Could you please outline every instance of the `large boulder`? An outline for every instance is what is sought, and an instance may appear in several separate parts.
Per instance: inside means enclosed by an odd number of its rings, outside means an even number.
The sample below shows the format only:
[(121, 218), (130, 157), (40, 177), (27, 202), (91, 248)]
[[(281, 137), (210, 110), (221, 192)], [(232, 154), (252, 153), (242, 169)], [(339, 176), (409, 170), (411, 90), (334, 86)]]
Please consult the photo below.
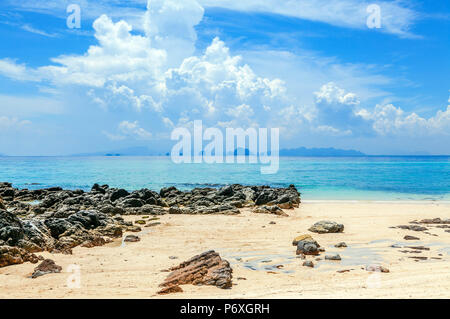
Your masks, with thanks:
[(110, 198), (111, 201), (114, 202), (119, 199), (125, 197), (129, 195), (129, 192), (124, 189), (117, 189), (112, 192)]
[(179, 285), (191, 284), (196, 285), (212, 285), (224, 289), (232, 287), (232, 269), (228, 261), (222, 259), (219, 254), (212, 250), (203, 253), (192, 258), (176, 267), (170, 269), (172, 272), (160, 286), (164, 288), (163, 290), (158, 293), (162, 294), (175, 291), (180, 291)]
[(24, 237), (24, 232), (22, 223), (18, 217), (11, 213), (2, 209), (0, 212), (0, 239), (12, 246), (16, 245), (18, 241)]
[(319, 249), (320, 245), (311, 237), (305, 237), (297, 242), (297, 246), (296, 255), (318, 255), (319, 253)]
[(309, 228), (309, 231), (321, 234), (326, 233), (339, 233), (344, 231), (344, 225), (331, 221), (319, 221)]

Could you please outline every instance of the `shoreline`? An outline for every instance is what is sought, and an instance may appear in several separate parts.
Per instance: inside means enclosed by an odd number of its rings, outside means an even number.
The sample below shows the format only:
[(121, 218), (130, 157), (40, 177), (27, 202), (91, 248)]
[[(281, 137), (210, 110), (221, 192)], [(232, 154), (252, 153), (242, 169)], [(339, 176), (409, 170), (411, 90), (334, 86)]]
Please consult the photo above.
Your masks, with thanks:
[(450, 205), (450, 200), (412, 200), (414, 199), (408, 200), (367, 200), (363, 199), (351, 200), (341, 200), (337, 199), (323, 200), (308, 200), (302, 199), (302, 203), (314, 204), (317, 203), (341, 203), (350, 204), (371, 203), (384, 204), (382, 203), (391, 204), (441, 204)]
[[(0, 298), (214, 298), (448, 298), (450, 289), (450, 203), (435, 201), (300, 201), (300, 195), (293, 185), (287, 188), (233, 185), (218, 189), (208, 188), (182, 192), (173, 187), (163, 189), (158, 193), (145, 189), (132, 192), (95, 184), (88, 193), (57, 188), (35, 191), (16, 190), (9, 184), (4, 182), (0, 188), (6, 210), (0, 208), (0, 226), (13, 237), (7, 238), (1, 232), (0, 260)], [(221, 274), (231, 273), (224, 289), (214, 285), (196, 285), (182, 281), (167, 295), (158, 294), (173, 269), (196, 256), (213, 250), (225, 262), (220, 264), (226, 268)], [(31, 275), (43, 259), (51, 259), (61, 270), (56, 273), (51, 273), (32, 279)], [(71, 287), (74, 265), (79, 271), (79, 286)], [(23, 260), (1, 257), (18, 252)], [(331, 220), (332, 228), (312, 227)], [(25, 204), (25, 199), (40, 200), (36, 206)], [(292, 241), (299, 237), (303, 238), (294, 246)]]
[[(425, 218), (446, 217), (450, 207), (431, 205), (388, 205), (377, 203), (344, 204), (302, 203), (299, 208), (287, 210), (289, 217), (253, 213), (247, 208), (241, 209), (240, 215), (161, 215), (158, 220), (161, 224), (136, 234), (141, 238), (140, 242), (122, 245), (120, 238), (102, 247), (87, 248), (75, 247), (72, 255), (42, 253), (46, 257), (52, 259), (64, 269), (61, 274), (51, 274), (34, 279), (27, 278), (35, 266), (29, 263), (0, 268), (0, 298), (188, 298), (192, 299), (205, 298), (334, 298), (448, 298), (450, 289), (450, 234), (443, 229), (428, 226), (435, 236), (424, 233), (390, 227), (409, 223), (413, 220)], [(183, 292), (160, 296), (156, 294), (168, 273), (163, 271), (211, 248), (217, 251), (223, 259), (229, 261), (233, 270), (233, 285), (231, 289), (222, 289), (212, 286), (181, 285)], [(297, 257), (291, 243), (293, 238), (304, 233), (312, 235), (327, 251), (319, 256), (306, 256), (306, 260), (314, 261), (315, 268), (302, 267), (303, 259)], [(325, 219), (333, 220), (346, 225), (343, 233), (318, 234), (309, 232), (308, 228), (317, 221)], [(81, 268), (81, 288), (68, 288), (66, 282), (71, 273), (66, 271), (70, 264), (78, 264)], [(388, 268), (390, 273), (369, 272), (363, 268), (370, 264), (378, 264)], [(340, 253), (342, 261), (328, 261), (323, 259), (324, 254)], [(402, 250), (414, 251), (405, 246), (423, 246), (431, 249), (411, 254)], [(416, 241), (404, 241), (404, 235), (414, 235), (421, 239)], [(348, 248), (334, 248), (337, 242), (347, 242)], [(143, 216), (125, 216), (126, 220), (135, 221)], [(413, 256), (427, 257), (427, 260), (414, 260)]]

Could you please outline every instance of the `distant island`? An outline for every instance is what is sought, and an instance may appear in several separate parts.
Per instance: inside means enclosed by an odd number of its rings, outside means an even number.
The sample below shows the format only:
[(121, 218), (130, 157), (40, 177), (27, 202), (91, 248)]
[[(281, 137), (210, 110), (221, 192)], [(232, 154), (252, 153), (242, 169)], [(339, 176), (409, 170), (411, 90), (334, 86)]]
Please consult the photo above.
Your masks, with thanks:
[[(352, 150), (347, 150), (331, 148), (310, 148), (301, 147), (293, 149), (280, 149), (279, 155), (283, 157), (349, 157), (368, 156), (360, 151)], [(102, 152), (85, 153), (75, 154), (70, 156), (106, 156), (110, 157), (121, 156), (170, 156), (170, 152), (157, 152), (153, 151), (147, 147), (132, 147), (124, 149)], [(251, 155), (251, 152), (247, 149), (238, 148), (234, 150), (234, 155)]]
[(280, 156), (305, 157), (349, 157), (368, 156), (360, 151), (352, 150), (347, 150), (331, 148), (311, 148), (299, 147), (301, 148), (289, 149), (280, 149)]

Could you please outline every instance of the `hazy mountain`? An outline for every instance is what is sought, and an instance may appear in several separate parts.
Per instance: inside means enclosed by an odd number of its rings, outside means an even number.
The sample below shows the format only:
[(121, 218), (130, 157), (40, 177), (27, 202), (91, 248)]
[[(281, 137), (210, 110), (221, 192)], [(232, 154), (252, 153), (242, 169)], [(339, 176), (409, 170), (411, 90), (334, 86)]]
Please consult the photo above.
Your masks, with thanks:
[[(280, 156), (305, 157), (323, 157), (332, 156), (340, 157), (365, 156), (365, 154), (361, 152), (353, 150), (346, 150), (331, 148), (309, 148), (302, 147), (294, 149), (280, 149)], [(147, 147), (132, 147), (130, 148), (100, 152), (75, 154), (71, 156), (166, 156), (170, 155), (170, 151), (165, 153), (152, 151)], [(239, 148), (234, 151), (234, 155), (251, 155), (250, 150)]]
[(280, 156), (291, 156), (296, 157), (294, 156), (305, 157), (340, 157), (365, 156), (367, 155), (359, 151), (351, 150), (346, 150), (331, 148), (311, 148), (299, 147), (301, 148), (289, 149), (280, 149)]

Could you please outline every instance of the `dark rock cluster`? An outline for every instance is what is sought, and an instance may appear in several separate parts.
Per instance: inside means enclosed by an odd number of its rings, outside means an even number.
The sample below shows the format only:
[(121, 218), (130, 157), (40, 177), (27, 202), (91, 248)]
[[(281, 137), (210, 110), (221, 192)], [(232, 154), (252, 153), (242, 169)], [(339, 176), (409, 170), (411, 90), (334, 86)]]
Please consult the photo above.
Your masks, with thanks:
[[(117, 237), (121, 237), (124, 231), (139, 231), (140, 227), (124, 220), (121, 215), (201, 214), (240, 214), (239, 208), (263, 205), (267, 207), (277, 207), (274, 211), (278, 214), (282, 213), (281, 208), (299, 207), (301, 195), (293, 185), (286, 188), (272, 188), (268, 186), (253, 186), (231, 185), (220, 188), (197, 188), (190, 191), (180, 191), (174, 187), (162, 188), (159, 193), (148, 189), (143, 189), (130, 192), (123, 189), (112, 188), (107, 185), (95, 184), (89, 192), (81, 190), (65, 190), (59, 187), (33, 190), (15, 188), (9, 183), (0, 183), (0, 249), (0, 267), (16, 263), (20, 260), (27, 261), (34, 258), (24, 255), (44, 251), (59, 253), (71, 253), (71, 249), (77, 246), (90, 247), (103, 245)], [(15, 247), (20, 250), (11, 251), (9, 247)]]

